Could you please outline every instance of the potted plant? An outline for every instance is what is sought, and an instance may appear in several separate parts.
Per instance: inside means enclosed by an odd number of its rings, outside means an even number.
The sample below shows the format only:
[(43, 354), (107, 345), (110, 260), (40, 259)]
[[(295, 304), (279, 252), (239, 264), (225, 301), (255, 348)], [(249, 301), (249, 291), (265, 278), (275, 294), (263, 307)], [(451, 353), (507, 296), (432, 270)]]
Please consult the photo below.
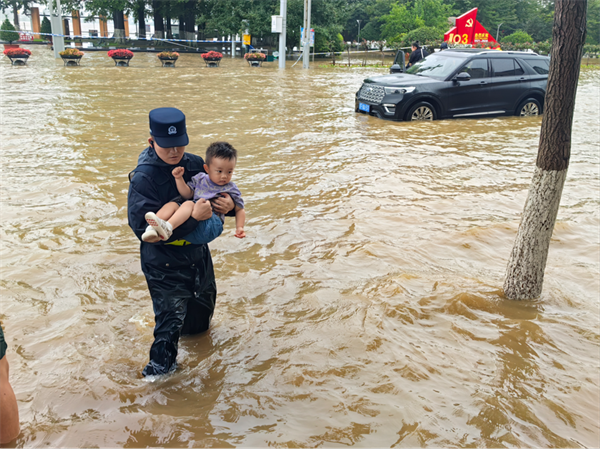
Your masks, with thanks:
[(112, 58), (115, 62), (115, 66), (129, 66), (129, 61), (134, 55), (132, 51), (125, 49), (116, 49), (108, 51), (108, 56)]
[(5, 49), (3, 53), (8, 57), (13, 65), (25, 65), (28, 59), (31, 54), (30, 50), (22, 48), (9, 48)]
[(207, 67), (216, 67), (220, 64), (219, 63), (223, 56), (222, 53), (214, 51), (209, 51), (209, 52), (201, 54), (202, 59), (203, 58), (206, 63)]
[(69, 48), (65, 50), (58, 53), (63, 60), (65, 66), (70, 65), (79, 65), (81, 59), (85, 54), (83, 52), (75, 48)]
[(164, 51), (157, 54), (158, 59), (161, 61), (163, 67), (174, 67), (177, 60), (179, 56), (179, 53), (175, 52)]
[(19, 44), (12, 44), (13, 41), (18, 41), (20, 37), (18, 33), (7, 18), (0, 26), (0, 40), (7, 42), (9, 43), (4, 45), (5, 49), (15, 48), (19, 48)]
[(266, 55), (263, 53), (257, 52), (253, 52), (255, 53), (247, 53), (243, 56), (248, 62), (250, 66), (257, 67), (261, 66), (262, 64), (266, 59)]

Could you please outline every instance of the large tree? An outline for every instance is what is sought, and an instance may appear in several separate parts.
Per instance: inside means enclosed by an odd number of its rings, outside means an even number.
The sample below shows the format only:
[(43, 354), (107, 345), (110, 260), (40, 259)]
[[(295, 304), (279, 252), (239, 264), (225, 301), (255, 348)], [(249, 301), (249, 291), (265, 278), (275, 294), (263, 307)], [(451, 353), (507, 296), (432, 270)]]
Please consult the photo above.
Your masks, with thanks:
[(510, 256), (504, 286), (504, 293), (507, 298), (516, 300), (537, 298), (541, 295), (545, 268), (552, 234), (569, 165), (573, 115), (583, 47), (586, 35), (586, 20), (587, 0), (556, 0), (553, 33), (552, 37), (553, 41), (548, 80), (536, 167), (514, 246)]

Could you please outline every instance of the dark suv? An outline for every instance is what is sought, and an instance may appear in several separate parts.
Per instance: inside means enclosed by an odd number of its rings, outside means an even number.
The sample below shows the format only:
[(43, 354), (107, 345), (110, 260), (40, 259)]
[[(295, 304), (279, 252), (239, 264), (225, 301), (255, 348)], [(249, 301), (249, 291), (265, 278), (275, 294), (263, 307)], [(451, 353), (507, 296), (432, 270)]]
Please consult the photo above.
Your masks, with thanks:
[(514, 115), (529, 116), (542, 114), (550, 59), (533, 53), (487, 50), (464, 49), (460, 50), (447, 50), (431, 54), (402, 73), (378, 76), (365, 79), (355, 98), (355, 110), (383, 118), (397, 120), (429, 120), (458, 117), (477, 117), (497, 115)]

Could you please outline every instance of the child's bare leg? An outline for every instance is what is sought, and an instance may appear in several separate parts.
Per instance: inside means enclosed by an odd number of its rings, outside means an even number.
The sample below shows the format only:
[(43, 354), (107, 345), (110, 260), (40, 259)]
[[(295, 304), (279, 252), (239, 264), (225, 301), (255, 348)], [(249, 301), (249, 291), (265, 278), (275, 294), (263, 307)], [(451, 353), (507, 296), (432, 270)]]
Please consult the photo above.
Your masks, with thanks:
[(171, 225), (173, 229), (177, 228), (190, 218), (195, 204), (193, 201), (185, 201), (171, 216), (168, 221)]
[(157, 213), (156, 211), (156, 216), (162, 219), (163, 220), (168, 221), (175, 213), (179, 208), (180, 207), (177, 203), (173, 202), (169, 202), (164, 205)]

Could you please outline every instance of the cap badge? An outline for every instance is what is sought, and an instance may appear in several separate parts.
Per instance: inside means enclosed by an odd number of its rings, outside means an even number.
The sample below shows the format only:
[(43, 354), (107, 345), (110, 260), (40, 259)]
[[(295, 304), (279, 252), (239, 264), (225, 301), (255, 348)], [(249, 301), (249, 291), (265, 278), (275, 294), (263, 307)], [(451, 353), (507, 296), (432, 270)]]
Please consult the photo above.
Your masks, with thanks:
[(169, 135), (176, 134), (177, 132), (177, 130), (175, 126), (171, 126), (170, 128), (169, 126), (168, 133)]

